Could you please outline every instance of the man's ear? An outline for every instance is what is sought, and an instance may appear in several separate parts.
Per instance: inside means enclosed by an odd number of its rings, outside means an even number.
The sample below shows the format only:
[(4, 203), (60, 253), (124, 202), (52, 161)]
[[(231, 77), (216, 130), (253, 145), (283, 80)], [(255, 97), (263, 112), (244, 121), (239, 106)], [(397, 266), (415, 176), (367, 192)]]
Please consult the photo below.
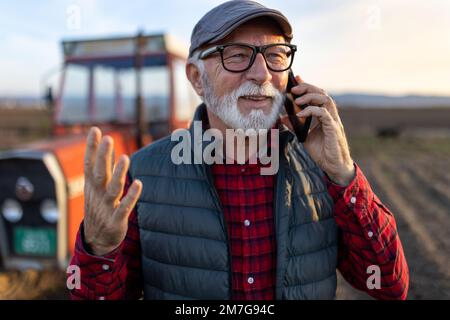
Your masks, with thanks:
[(203, 88), (202, 84), (200, 71), (196, 65), (192, 63), (187, 63), (186, 66), (186, 75), (188, 79), (196, 92), (199, 96), (203, 96)]

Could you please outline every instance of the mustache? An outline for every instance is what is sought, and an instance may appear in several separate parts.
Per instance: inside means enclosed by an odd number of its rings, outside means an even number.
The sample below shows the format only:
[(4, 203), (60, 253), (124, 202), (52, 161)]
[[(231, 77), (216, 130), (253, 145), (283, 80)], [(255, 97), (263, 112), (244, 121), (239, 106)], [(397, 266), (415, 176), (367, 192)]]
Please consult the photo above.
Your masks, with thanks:
[(236, 99), (243, 96), (265, 96), (273, 98), (281, 95), (282, 93), (271, 84), (270, 83), (263, 85), (258, 85), (254, 83), (247, 81), (238, 88), (232, 93), (233, 97)]

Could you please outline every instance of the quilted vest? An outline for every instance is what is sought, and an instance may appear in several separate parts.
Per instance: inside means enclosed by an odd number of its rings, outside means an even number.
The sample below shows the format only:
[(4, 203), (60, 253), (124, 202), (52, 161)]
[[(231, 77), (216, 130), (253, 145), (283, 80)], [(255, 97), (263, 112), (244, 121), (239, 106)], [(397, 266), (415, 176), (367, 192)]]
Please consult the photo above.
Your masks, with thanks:
[[(145, 299), (231, 299), (231, 258), (224, 217), (219, 197), (215, 188), (210, 166), (206, 164), (174, 164), (171, 160), (171, 149), (180, 142), (172, 141), (170, 136), (157, 141), (135, 153), (131, 158), (130, 173), (132, 179), (140, 179), (143, 183), (143, 190), (137, 205), (138, 222), (142, 252), (142, 266)], [(279, 166), (274, 189), (274, 216), (276, 240), (276, 299), (334, 299), (336, 291), (337, 243), (337, 227), (333, 214), (333, 202), (327, 191), (323, 173), (295, 137), (285, 126), (280, 126)], [(197, 109), (193, 120), (206, 119), (206, 108), (203, 103)], [(193, 137), (193, 125), (189, 129)]]

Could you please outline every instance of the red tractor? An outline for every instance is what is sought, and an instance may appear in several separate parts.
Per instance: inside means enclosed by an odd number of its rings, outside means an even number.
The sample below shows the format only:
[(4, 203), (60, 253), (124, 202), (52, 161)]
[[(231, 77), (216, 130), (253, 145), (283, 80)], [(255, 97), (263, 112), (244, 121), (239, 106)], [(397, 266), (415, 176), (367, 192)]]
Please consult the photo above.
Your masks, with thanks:
[(1, 261), (5, 269), (46, 268), (57, 268), (65, 269), (72, 254), (77, 231), (83, 216), (83, 189), (84, 183), (83, 162), (87, 130), (94, 125), (99, 127), (104, 133), (112, 136), (115, 142), (115, 158), (124, 153), (129, 155), (141, 147), (168, 134), (176, 128), (187, 126), (199, 101), (185, 76), (186, 49), (175, 43), (173, 39), (164, 34), (150, 35), (139, 34), (134, 37), (71, 41), (63, 41), (64, 65), (61, 75), (59, 91), (54, 102), (53, 115), (53, 134), (51, 138), (16, 150), (11, 150), (0, 153), (0, 245)]

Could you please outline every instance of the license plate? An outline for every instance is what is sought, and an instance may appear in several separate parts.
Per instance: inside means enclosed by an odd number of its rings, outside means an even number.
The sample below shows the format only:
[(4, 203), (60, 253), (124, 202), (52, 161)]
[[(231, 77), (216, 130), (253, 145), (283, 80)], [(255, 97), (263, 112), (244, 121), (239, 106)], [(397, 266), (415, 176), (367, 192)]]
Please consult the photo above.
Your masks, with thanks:
[(56, 232), (54, 229), (46, 228), (27, 228), (19, 227), (14, 229), (14, 250), (16, 254), (23, 255), (43, 255), (47, 256), (56, 254)]

